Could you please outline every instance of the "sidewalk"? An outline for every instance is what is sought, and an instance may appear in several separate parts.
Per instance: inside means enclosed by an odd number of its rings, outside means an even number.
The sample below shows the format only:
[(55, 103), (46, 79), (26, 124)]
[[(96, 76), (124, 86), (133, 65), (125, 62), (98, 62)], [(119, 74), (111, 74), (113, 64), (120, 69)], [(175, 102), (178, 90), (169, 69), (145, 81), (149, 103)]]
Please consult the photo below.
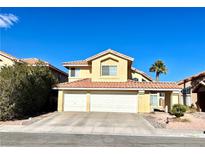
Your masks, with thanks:
[(31, 133), (44, 133), (73, 134), (88, 134), (95, 135), (93, 134), (104, 135), (113, 135), (132, 136), (152, 136), (171, 137), (186, 137), (201, 138), (205, 138), (205, 133), (204, 135), (202, 131), (180, 130), (166, 129), (158, 129), (156, 128), (151, 131), (138, 130), (140, 129), (138, 128), (127, 128), (115, 127), (111, 128), (103, 127), (98, 127), (93, 129), (92, 127), (69, 127), (57, 126), (53, 127), (49, 126), (44, 126), (37, 128), (33, 129), (32, 127), (21, 125), (1, 125), (0, 128), (0, 132), (12, 132)]

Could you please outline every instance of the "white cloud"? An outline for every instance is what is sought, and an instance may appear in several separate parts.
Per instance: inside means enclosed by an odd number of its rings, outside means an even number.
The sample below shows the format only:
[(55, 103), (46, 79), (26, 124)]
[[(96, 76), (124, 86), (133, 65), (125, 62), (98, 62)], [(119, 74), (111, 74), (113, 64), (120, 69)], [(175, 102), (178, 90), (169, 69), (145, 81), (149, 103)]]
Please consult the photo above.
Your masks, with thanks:
[(12, 25), (18, 21), (18, 17), (12, 14), (0, 14), (0, 28), (8, 28), (12, 26)]

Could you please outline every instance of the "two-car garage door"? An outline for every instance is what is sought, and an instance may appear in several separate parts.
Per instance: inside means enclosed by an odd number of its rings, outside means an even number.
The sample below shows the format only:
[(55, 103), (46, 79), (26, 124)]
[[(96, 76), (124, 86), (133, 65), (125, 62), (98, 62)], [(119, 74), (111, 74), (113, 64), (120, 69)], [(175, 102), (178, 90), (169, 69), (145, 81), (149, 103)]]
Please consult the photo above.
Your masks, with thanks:
[(90, 94), (90, 98), (88, 101), (87, 98), (86, 93), (80, 93), (82, 94), (77, 93), (73, 94), (64, 94), (64, 111), (87, 111), (87, 102), (89, 101), (90, 103), (89, 108), (91, 112), (120, 112), (135, 113), (138, 111), (137, 98), (137, 94), (135, 93), (105, 93), (100, 92), (96, 93), (92, 93)]
[(90, 111), (97, 112), (121, 112), (136, 113), (137, 111), (137, 95), (135, 94), (99, 94), (95, 93), (97, 94), (91, 94), (90, 99), (91, 100), (90, 107)]

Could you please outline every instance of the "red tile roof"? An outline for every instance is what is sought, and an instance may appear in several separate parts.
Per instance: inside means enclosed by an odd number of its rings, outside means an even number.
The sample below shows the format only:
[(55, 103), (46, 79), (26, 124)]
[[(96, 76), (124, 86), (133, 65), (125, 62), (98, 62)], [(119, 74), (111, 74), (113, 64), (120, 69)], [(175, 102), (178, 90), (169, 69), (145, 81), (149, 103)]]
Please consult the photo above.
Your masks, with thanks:
[(65, 62), (64, 61), (63, 66), (82, 66), (86, 65), (87, 67), (88, 63), (86, 60), (77, 60), (79, 61), (75, 61)]
[(13, 56), (2, 51), (0, 51), (0, 55), (1, 55), (15, 62), (21, 62), (21, 60), (20, 60), (15, 57), (13, 57)]
[(73, 88), (79, 89), (78, 88), (114, 88), (123, 88), (144, 89), (163, 89), (163, 90), (170, 89), (177, 89), (175, 90), (181, 89), (180, 86), (176, 85), (178, 84), (174, 82), (138, 82), (131, 80), (126, 81), (128, 82), (92, 82), (91, 79), (87, 78), (86, 79), (78, 80), (77, 81), (61, 83), (54, 86), (54, 89)]
[(21, 60), (30, 65), (34, 65), (40, 62), (44, 63), (44, 64), (48, 65), (48, 62), (40, 60), (41, 59), (33, 58), (27, 58), (25, 59), (21, 59)]
[(64, 72), (52, 65), (45, 61), (35, 58), (25, 58), (27, 59), (22, 59), (20, 60), (28, 64), (29, 65), (33, 66), (40, 62), (42, 62), (42, 63), (46, 65), (44, 66), (48, 66), (48, 67), (56, 72), (57, 72), (65, 76), (68, 76), (68, 74)]
[(190, 77), (184, 79), (178, 82), (179, 85), (181, 85), (185, 82), (188, 82), (194, 79), (201, 77), (205, 77), (205, 72), (201, 72), (197, 74)]
[(108, 49), (104, 51), (99, 53), (84, 60), (72, 61), (68, 62), (64, 62), (63, 65), (63, 66), (67, 67), (65, 66), (84, 66), (84, 65), (88, 66), (88, 62), (92, 60), (107, 54), (111, 53), (115, 55), (131, 61), (135, 60), (134, 59), (134, 58), (127, 56), (116, 51), (111, 49)]

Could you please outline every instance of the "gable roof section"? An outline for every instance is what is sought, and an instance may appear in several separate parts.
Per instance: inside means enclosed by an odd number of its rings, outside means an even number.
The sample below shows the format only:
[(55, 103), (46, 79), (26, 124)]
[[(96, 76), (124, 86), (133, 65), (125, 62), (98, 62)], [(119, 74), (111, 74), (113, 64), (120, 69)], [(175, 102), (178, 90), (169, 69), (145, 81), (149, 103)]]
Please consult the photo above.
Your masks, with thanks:
[(107, 50), (101, 52), (97, 54), (86, 59), (86, 61), (91, 61), (97, 58), (110, 53), (122, 58), (126, 59), (127, 60), (132, 61), (135, 59), (133, 58), (128, 56), (120, 53), (116, 51), (111, 49), (107, 49)]
[(202, 86), (205, 87), (205, 80), (200, 82), (193, 88), (193, 92), (196, 93), (197, 93), (198, 89)]
[(188, 82), (194, 79), (201, 77), (205, 77), (205, 71), (203, 72), (201, 72), (197, 74), (184, 79), (179, 81), (178, 84), (180, 85), (184, 83), (184, 82)]
[(41, 62), (46, 65), (43, 66), (46, 66), (55, 71), (65, 76), (68, 76), (68, 74), (59, 69), (45, 61), (35, 58), (24, 58), (26, 59), (21, 59), (21, 60), (29, 65), (34, 66), (38, 63)]
[(126, 59), (130, 61), (133, 61), (134, 59), (134, 58), (127, 56), (116, 51), (111, 49), (108, 49), (104, 51), (99, 53), (100, 54), (97, 54), (88, 58), (84, 60), (72, 61), (68, 62), (64, 62), (63, 65), (64, 66), (66, 67), (71, 66), (89, 66), (88, 62), (93, 60), (94, 59), (95, 59), (102, 56), (110, 53), (122, 58)]
[(137, 69), (133, 67), (131, 68), (132, 70), (133, 71), (140, 74), (141, 75), (146, 78), (150, 81), (153, 81), (153, 79), (144, 72)]
[(13, 57), (13, 56), (2, 51), (0, 51), (0, 55), (11, 60), (15, 62), (21, 62), (21, 60), (17, 59), (19, 58)]
[(110, 90), (115, 89), (128, 90), (126, 89), (135, 90), (179, 90), (181, 89), (180, 86), (176, 85), (178, 84), (174, 82), (138, 82), (130, 80), (129, 80), (126, 82), (92, 82), (90, 78), (85, 78), (87, 79), (77, 80), (77, 81), (61, 83), (54, 86), (53, 89), (77, 89), (93, 89), (97, 90), (110, 89)]

